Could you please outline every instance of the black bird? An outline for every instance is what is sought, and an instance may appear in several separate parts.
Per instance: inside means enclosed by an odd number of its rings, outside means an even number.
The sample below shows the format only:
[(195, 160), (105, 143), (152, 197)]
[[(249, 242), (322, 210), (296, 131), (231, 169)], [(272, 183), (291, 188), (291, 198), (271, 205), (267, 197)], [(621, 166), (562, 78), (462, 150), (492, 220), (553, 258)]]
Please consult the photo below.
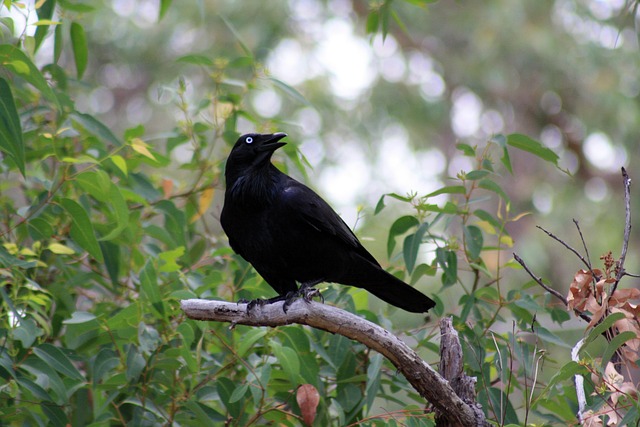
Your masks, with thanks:
[[(233, 250), (249, 262), (264, 279), (280, 295), (267, 302), (286, 300), (285, 309), (293, 297), (321, 282), (333, 282), (363, 288), (390, 304), (410, 312), (420, 313), (426, 312), (436, 304), (433, 300), (384, 270), (369, 252), (363, 247), (349, 227), (323, 199), (308, 187), (278, 170), (271, 162), (273, 152), (287, 143), (279, 141), (288, 135), (284, 133), (264, 134), (252, 134), (242, 135), (234, 145), (226, 163), (226, 190), (223, 209), (221, 215), (221, 223)], [(302, 283), (300, 291), (296, 282)]]

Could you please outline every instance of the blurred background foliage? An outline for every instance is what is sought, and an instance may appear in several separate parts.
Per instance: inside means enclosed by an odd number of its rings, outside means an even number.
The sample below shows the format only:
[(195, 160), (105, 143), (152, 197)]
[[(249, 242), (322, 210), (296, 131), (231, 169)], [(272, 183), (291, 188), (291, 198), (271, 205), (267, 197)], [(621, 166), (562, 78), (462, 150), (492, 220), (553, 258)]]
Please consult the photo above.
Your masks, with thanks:
[[(350, 344), (316, 332), (296, 329), (228, 331), (221, 325), (203, 325), (180, 318), (176, 300), (192, 296), (231, 299), (271, 296), (268, 289), (242, 259), (232, 256), (218, 223), (223, 193), (223, 160), (239, 133), (281, 131), (289, 133), (286, 155), (275, 158), (279, 165), (321, 192), (380, 259), (400, 273), (419, 269), (418, 287), (441, 300), (436, 314), (454, 314), (470, 344), (469, 369), (480, 376), (480, 397), (491, 418), (502, 424), (523, 421), (531, 408), (525, 387), (510, 405), (503, 404), (517, 386), (506, 382), (506, 349), (520, 358), (524, 370), (538, 364), (538, 343), (517, 338), (539, 309), (538, 320), (551, 329), (568, 319), (555, 300), (523, 296), (524, 272), (506, 270), (513, 250), (563, 294), (580, 263), (533, 226), (539, 224), (580, 248), (572, 218), (578, 219), (593, 258), (621, 246), (624, 212), (620, 167), (626, 165), (633, 180), (640, 123), (635, 3), (619, 0), (522, 2), (303, 0), (248, 2), (210, 0), (181, 3), (151, 0), (74, 2), (50, 1), (5, 1), (0, 8), (0, 73), (5, 129), (14, 123), (9, 100), (15, 100), (21, 140), (4, 139), (0, 199), (2, 204), (3, 352), (0, 361), (3, 379), (3, 419), (57, 425), (112, 424), (151, 425), (232, 419), (236, 425), (258, 423), (278, 413), (274, 421), (297, 424), (291, 393), (296, 384), (311, 383), (327, 397), (316, 423), (346, 422), (422, 402), (403, 380), (387, 374), (381, 386), (380, 361), (361, 347), (345, 356)], [(460, 211), (430, 211), (416, 202), (420, 197), (449, 186), (465, 185), (464, 198), (478, 189), (460, 172), (492, 171), (491, 180), (503, 192), (472, 200), (486, 212), (484, 234), (493, 229), (494, 246), (468, 247), (480, 229), (471, 229)], [(412, 328), (412, 338), (428, 361), (438, 359), (433, 327), (367, 300), (366, 294), (328, 288), (326, 297), (398, 331)], [(510, 151), (513, 174), (504, 165), (500, 135), (525, 134), (559, 154), (561, 170), (524, 151)], [(389, 249), (390, 241), (420, 227), (427, 215), (446, 214), (429, 245)], [(575, 413), (574, 402), (559, 389), (564, 406), (545, 390), (547, 419), (562, 424)], [(467, 262), (450, 282), (433, 278), (435, 266), (446, 271), (456, 253)], [(563, 327), (570, 343), (580, 337), (584, 326), (578, 320)], [(451, 189), (429, 199), (441, 207), (462, 193)], [(477, 294), (479, 268), (485, 274), (482, 295)], [(490, 328), (504, 334), (497, 341), (485, 335)], [(639, 263), (630, 255), (626, 268), (636, 272)], [(484, 338), (505, 352), (489, 352)], [(494, 274), (503, 288), (493, 294)], [(303, 358), (291, 363), (291, 347)], [(511, 316), (521, 329), (511, 329)]]
[[(213, 126), (225, 118), (237, 95), (252, 119), (239, 115), (236, 128), (240, 133), (256, 129), (286, 131), (313, 168), (311, 183), (330, 199), (351, 226), (356, 224), (360, 205), (366, 218), (360, 225), (373, 224), (369, 209), (383, 192), (428, 193), (471, 164), (454, 146), (458, 142), (481, 144), (493, 134), (519, 132), (538, 139), (561, 155), (561, 163), (573, 176), (562, 175), (530, 161), (525, 153), (512, 160), (522, 175), (503, 183), (519, 209), (536, 213), (513, 230), (524, 244), (522, 248), (537, 268), (551, 267), (554, 282), (565, 282), (567, 270), (553, 262), (560, 252), (530, 225), (545, 224), (551, 229), (564, 229), (574, 216), (588, 231), (594, 254), (619, 247), (621, 212), (619, 168), (637, 153), (638, 120), (637, 39), (632, 4), (622, 1), (485, 2), (385, 2), (296, 0), (247, 5), (239, 2), (205, 1), (171, 7), (168, 2), (144, 1), (95, 3), (66, 11), (63, 27), (71, 20), (82, 22), (91, 51), (82, 81), (69, 77), (68, 86), (79, 111), (97, 115), (117, 135), (130, 127), (143, 125), (147, 142), (164, 149), (171, 122), (184, 126), (197, 121)], [(172, 166), (185, 165), (193, 149), (186, 141), (171, 153)], [(42, 65), (52, 61), (52, 37), (47, 37), (35, 60)], [(63, 49), (59, 65), (73, 69), (72, 50)], [(386, 8), (392, 10), (383, 34), (383, 20), (378, 15)], [(184, 91), (179, 90), (179, 78), (184, 80)], [(219, 209), (220, 191), (213, 210)]]

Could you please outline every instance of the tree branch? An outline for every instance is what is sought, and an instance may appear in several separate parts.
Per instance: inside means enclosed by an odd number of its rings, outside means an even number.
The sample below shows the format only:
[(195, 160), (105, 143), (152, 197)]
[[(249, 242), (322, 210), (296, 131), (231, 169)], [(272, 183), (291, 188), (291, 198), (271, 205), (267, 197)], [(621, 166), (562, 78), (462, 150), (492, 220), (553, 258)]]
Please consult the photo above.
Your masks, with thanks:
[(625, 225), (622, 249), (620, 257), (617, 263), (617, 269), (616, 280), (611, 291), (611, 296), (614, 293), (621, 279), (625, 274), (624, 266), (630, 237), (631, 227), (630, 189), (631, 180), (625, 168), (622, 166), (621, 171), (623, 178), (625, 206)]
[[(568, 302), (566, 298), (561, 293), (545, 284), (544, 283), (541, 277), (537, 277), (528, 267), (524, 260), (515, 253), (513, 252), (514, 258), (537, 283), (547, 291), (562, 301), (564, 305), (568, 307)], [(577, 315), (584, 320), (590, 323), (591, 321), (591, 317), (578, 310), (573, 310)]]
[(299, 299), (293, 302), (285, 314), (282, 302), (256, 306), (247, 314), (247, 304), (207, 300), (191, 299), (181, 301), (181, 308), (189, 318), (196, 320), (208, 320), (253, 326), (263, 326), (274, 327), (292, 324), (301, 324), (341, 335), (357, 341), (382, 354), (403, 374), (420, 395), (430, 402), (437, 410), (443, 420), (443, 425), (468, 426), (487, 426), (483, 413), (461, 399), (454, 391), (447, 380), (442, 377), (402, 341), (390, 332), (371, 322), (341, 309), (313, 301), (309, 302)]

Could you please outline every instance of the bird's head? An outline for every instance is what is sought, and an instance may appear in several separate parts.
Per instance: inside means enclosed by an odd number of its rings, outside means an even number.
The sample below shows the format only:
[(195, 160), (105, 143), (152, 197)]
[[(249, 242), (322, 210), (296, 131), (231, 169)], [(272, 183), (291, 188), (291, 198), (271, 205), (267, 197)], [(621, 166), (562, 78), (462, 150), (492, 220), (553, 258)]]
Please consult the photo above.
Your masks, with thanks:
[(236, 142), (232, 149), (227, 161), (227, 169), (231, 168), (240, 170), (244, 170), (256, 167), (264, 166), (268, 164), (274, 151), (287, 144), (279, 141), (288, 135), (280, 132), (271, 134), (261, 134), (253, 133), (242, 135)]

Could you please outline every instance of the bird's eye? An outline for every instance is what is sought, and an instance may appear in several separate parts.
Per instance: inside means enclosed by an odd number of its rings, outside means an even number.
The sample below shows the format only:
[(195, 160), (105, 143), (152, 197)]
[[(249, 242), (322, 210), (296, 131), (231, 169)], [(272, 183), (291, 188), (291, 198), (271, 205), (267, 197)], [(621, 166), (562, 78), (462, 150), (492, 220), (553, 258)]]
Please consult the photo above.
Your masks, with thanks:
[(251, 137), (247, 137), (245, 140), (245, 141), (247, 144), (251, 144), (253, 142), (253, 138)]

